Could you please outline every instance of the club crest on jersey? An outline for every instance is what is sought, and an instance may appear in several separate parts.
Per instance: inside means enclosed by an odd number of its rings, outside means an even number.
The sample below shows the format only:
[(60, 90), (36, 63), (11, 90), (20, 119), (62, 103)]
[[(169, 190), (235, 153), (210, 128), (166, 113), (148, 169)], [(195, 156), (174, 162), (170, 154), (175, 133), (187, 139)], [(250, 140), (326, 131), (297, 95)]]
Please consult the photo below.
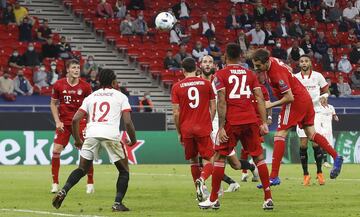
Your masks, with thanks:
[(281, 89), (287, 89), (288, 87), (286, 83), (282, 80), (279, 80), (279, 85)]
[(78, 89), (77, 92), (78, 95), (81, 95), (83, 93), (82, 89)]
[(219, 86), (220, 84), (220, 82), (217, 77), (214, 77), (213, 83), (214, 81), (215, 86)]
[(64, 89), (62, 93), (65, 94), (68, 92), (65, 90)]

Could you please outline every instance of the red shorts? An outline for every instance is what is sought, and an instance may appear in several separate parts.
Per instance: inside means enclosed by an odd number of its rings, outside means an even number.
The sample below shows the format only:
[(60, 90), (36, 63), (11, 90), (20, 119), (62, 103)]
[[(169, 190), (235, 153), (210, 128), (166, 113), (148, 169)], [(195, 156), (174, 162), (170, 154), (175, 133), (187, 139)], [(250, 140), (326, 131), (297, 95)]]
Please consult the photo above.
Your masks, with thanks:
[[(54, 140), (54, 144), (59, 144), (65, 147), (69, 142), (70, 136), (72, 133), (72, 126), (70, 125), (64, 125), (64, 131), (62, 132), (58, 130), (56, 130)], [(80, 132), (80, 137), (84, 142), (84, 138), (85, 132), (86, 124), (80, 124), (79, 130)]]
[(188, 160), (192, 158), (196, 157), (199, 155), (203, 158), (207, 160), (211, 160), (210, 159), (214, 154), (214, 150), (213, 145), (214, 147), (212, 140), (210, 136), (205, 137), (184, 138), (182, 140), (184, 146), (185, 152), (185, 159)]
[(251, 156), (256, 157), (262, 154), (263, 151), (260, 140), (260, 131), (259, 127), (257, 123), (253, 123), (249, 124), (237, 125), (233, 125), (225, 124), (225, 130), (229, 138), (226, 143), (220, 143), (220, 145), (215, 147), (215, 150), (219, 152), (221, 155), (226, 156), (231, 153), (231, 152), (237, 144), (239, 140), (240, 141), (244, 150)]
[(287, 104), (282, 106), (279, 116), (278, 122), (278, 126), (277, 131), (289, 129), (298, 125), (302, 130), (303, 126), (309, 126), (314, 125), (315, 112), (313, 106), (313, 104), (311, 100), (300, 100), (296, 101), (292, 102), (294, 103)]

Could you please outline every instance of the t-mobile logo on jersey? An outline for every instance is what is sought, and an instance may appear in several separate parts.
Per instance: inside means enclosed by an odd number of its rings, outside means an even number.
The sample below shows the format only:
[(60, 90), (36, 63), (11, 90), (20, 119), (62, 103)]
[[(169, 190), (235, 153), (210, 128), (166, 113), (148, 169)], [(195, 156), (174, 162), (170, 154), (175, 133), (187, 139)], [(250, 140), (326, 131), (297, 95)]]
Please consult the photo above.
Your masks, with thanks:
[(65, 94), (64, 99), (65, 104), (70, 104), (71, 100), (71, 96), (66, 96)]

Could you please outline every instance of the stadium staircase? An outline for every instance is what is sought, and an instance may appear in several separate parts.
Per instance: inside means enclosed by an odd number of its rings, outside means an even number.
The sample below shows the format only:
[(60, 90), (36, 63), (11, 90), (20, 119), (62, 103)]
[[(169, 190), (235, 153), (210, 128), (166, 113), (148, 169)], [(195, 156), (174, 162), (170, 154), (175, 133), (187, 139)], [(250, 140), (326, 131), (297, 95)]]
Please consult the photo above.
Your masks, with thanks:
[(45, 19), (49, 20), (49, 25), (53, 32), (59, 33), (61, 36), (65, 36), (67, 40), (71, 45), (74, 50), (80, 51), (83, 58), (85, 58), (90, 55), (94, 56), (96, 62), (101, 67), (106, 67), (114, 70), (121, 85), (126, 87), (130, 91), (130, 95), (137, 96), (141, 99), (144, 93), (145, 92), (150, 91), (156, 112), (166, 112), (168, 129), (174, 129), (174, 127), (171, 116), (169, 91), (165, 89), (156, 81), (149, 77), (141, 70), (136, 67), (133, 63), (129, 62), (126, 56), (123, 56), (103, 42), (102, 38), (98, 35), (80, 19), (72, 14), (72, 12), (64, 7), (61, 1), (53, 0), (22, 0), (21, 4), (27, 8), (28, 8), (30, 15), (38, 17), (40, 20)]

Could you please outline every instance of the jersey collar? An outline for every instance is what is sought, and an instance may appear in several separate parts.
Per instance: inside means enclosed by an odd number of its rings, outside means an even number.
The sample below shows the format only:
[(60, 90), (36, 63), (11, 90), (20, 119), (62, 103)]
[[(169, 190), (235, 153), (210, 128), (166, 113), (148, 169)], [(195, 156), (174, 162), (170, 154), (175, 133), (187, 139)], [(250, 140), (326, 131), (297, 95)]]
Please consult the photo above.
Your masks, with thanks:
[[(312, 70), (310, 70), (310, 72), (308, 76), (308, 79), (310, 79), (312, 72)], [(302, 79), (304, 79), (304, 75), (305, 74), (301, 73)]]

